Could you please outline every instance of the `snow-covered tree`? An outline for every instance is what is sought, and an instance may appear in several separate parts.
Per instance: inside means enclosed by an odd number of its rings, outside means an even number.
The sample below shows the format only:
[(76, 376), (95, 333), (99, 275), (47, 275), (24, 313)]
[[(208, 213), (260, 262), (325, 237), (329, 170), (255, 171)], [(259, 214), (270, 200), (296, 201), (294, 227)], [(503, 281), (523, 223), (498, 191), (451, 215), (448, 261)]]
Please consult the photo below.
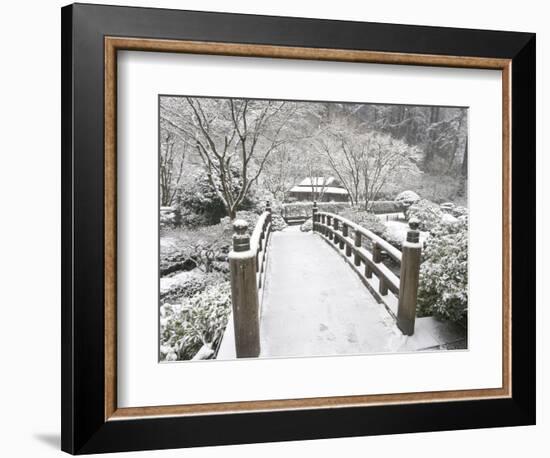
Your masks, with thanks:
[(264, 167), (264, 172), (261, 177), (261, 184), (270, 195), (270, 198), (275, 201), (284, 202), (290, 189), (299, 182), (302, 177), (300, 169), (297, 165), (300, 159), (295, 150), (295, 146), (291, 145), (285, 145), (272, 152), (266, 161)]
[(161, 122), (160, 145), (159, 170), (160, 194), (161, 206), (171, 206), (175, 200), (177, 191), (182, 178), (187, 149), (186, 145), (174, 135), (171, 131), (166, 129)]
[(420, 173), (417, 164), (419, 157), (418, 150), (395, 138), (388, 134), (368, 129), (363, 123), (355, 127), (346, 122), (340, 122), (324, 127), (316, 142), (318, 150), (326, 159), (331, 169), (348, 192), (352, 205), (363, 204), (367, 210), (370, 202), (376, 199), (381, 190), (393, 180), (402, 180), (407, 175)]
[[(168, 127), (198, 153), (213, 188), (224, 204), (231, 219), (235, 217), (237, 211), (251, 187), (258, 179), (270, 155), (289, 140), (295, 124), (301, 120), (297, 115), (301, 105), (293, 102), (262, 100), (187, 97), (167, 97), (162, 99), (160, 109), (161, 119)], [(235, 167), (239, 170), (239, 186), (234, 186), (235, 175), (231, 172)]]

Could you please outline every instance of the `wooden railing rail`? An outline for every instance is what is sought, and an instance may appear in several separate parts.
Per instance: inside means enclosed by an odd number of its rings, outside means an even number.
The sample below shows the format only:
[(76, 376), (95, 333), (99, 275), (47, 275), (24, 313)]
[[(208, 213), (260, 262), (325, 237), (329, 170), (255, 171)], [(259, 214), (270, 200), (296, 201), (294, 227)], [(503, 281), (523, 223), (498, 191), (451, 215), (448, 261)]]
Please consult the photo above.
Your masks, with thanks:
[[(312, 207), (313, 206), (312, 202), (307, 202), (283, 203), (281, 207), (281, 216), (289, 223), (304, 222), (311, 217)], [(316, 207), (332, 212), (338, 211), (350, 208), (350, 202), (319, 202)]]
[[(414, 333), (421, 248), (419, 240), (418, 223), (412, 219), (409, 223), (410, 228), (407, 234), (407, 239), (404, 243), (402, 252), (371, 231), (347, 219), (332, 213), (319, 211), (315, 203), (312, 210), (313, 230), (323, 236), (327, 242), (334, 245), (360, 274), (364, 282), (373, 293), (377, 299), (384, 303), (396, 318), (398, 326), (404, 334), (410, 335)], [(400, 276), (398, 277), (382, 262), (384, 253), (400, 264)], [(392, 307), (388, 292), (392, 293), (397, 299), (397, 308)], [(370, 241), (371, 250), (363, 247), (363, 237)], [(378, 278), (378, 284), (376, 290), (372, 281), (373, 274)], [(364, 267), (364, 272), (359, 271), (362, 263)], [(353, 230), (353, 236), (349, 233)]]
[(355, 232), (359, 232), (361, 236), (371, 241), (373, 245), (377, 245), (379, 249), (384, 251), (399, 264), (401, 261), (402, 253), (392, 245), (381, 237), (369, 230), (347, 219), (332, 213), (316, 211), (319, 216), (324, 215), (330, 217), (331, 221), (338, 221), (340, 225), (350, 228)]
[[(266, 209), (262, 214), (257, 222), (250, 239), (251, 250), (256, 253), (256, 272), (257, 286), (258, 290), (263, 288), (265, 272), (265, 263), (267, 256), (267, 247), (271, 231), (271, 219), (272, 217), (270, 203), (267, 201)], [(260, 307), (261, 305), (261, 295), (260, 297)]]
[(248, 223), (244, 220), (234, 220), (233, 249), (228, 255), (230, 267), (230, 276), (232, 295), (232, 303), (236, 357), (258, 357), (260, 352), (260, 330), (261, 296), (258, 291), (263, 287), (265, 272), (265, 264), (269, 239), (271, 231), (271, 207), (267, 201), (266, 209), (259, 218), (251, 236), (248, 232)]

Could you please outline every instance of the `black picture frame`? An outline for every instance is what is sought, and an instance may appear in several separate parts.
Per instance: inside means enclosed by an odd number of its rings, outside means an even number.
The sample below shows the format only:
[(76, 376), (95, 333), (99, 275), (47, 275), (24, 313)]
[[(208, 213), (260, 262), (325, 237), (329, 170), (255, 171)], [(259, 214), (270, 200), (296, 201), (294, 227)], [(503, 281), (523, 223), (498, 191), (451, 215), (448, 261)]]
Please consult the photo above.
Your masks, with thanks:
[[(535, 34), (526, 33), (278, 17), (79, 4), (62, 8), (62, 316), (62, 450), (75, 454), (296, 440), (523, 425), (535, 425), (535, 338), (535, 105)], [(106, 421), (104, 409), (105, 390), (104, 257), (104, 40), (106, 36), (361, 50), (384, 52), (511, 59), (512, 155), (512, 315), (512, 394), (511, 398), (383, 405), (212, 415), (180, 416)]]

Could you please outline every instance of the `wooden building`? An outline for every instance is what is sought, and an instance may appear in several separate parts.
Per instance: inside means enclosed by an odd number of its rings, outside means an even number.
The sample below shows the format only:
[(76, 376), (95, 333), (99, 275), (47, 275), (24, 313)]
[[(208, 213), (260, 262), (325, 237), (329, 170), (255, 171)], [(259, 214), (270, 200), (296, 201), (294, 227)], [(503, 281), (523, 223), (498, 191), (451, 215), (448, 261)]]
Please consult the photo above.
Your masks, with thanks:
[(348, 191), (333, 177), (316, 177), (312, 178), (306, 178), (288, 192), (289, 200), (294, 201), (301, 201), (334, 202), (348, 202), (349, 198)]

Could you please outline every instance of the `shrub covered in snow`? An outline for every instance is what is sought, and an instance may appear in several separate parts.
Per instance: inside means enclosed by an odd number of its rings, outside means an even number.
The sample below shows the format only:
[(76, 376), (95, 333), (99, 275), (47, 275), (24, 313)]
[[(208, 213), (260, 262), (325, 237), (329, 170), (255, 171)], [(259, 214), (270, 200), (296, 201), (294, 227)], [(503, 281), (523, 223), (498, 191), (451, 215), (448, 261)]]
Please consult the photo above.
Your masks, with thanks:
[(424, 199), (412, 205), (408, 209), (406, 213), (407, 219), (409, 220), (414, 217), (419, 221), (419, 229), (422, 231), (430, 231), (441, 222), (444, 214), (438, 205)]
[[(308, 217), (312, 215), (313, 206), (313, 202), (297, 202), (293, 203), (284, 203), (281, 210), (283, 216), (304, 216)], [(346, 202), (317, 202), (317, 206), (320, 212), (321, 211), (338, 214), (350, 208), (350, 204)]]
[[(221, 218), (227, 215), (227, 210), (222, 200), (218, 195), (209, 180), (207, 174), (201, 172), (196, 174), (190, 179), (188, 184), (180, 189), (177, 198), (177, 205), (181, 212), (183, 223), (195, 226), (198, 225), (217, 224)], [(258, 204), (258, 199), (251, 188), (240, 206), (241, 209), (248, 210), (255, 210)], [(235, 195), (239, 192), (242, 186), (242, 182), (239, 169), (232, 169), (233, 177), (231, 193)]]
[(463, 321), (467, 314), (468, 298), (468, 225), (466, 218), (452, 223), (442, 222), (432, 227), (423, 252), (424, 261), (421, 265), (418, 295), (418, 316), (434, 315), (439, 318), (459, 322)]
[(349, 209), (340, 213), (341, 216), (371, 231), (380, 236), (385, 235), (386, 227), (380, 219), (380, 218), (375, 215), (374, 214), (357, 208)]
[(288, 227), (288, 225), (282, 216), (279, 214), (272, 213), (272, 218), (271, 225), (272, 231), (281, 231), (287, 227)]
[(210, 226), (206, 230), (185, 228), (177, 230), (165, 231), (161, 238), (160, 261), (160, 267), (161, 275), (165, 275), (182, 270), (190, 270), (197, 268), (206, 272), (210, 272), (213, 261), (220, 261), (225, 259), (230, 248), (232, 232), (232, 227), (219, 224)]
[(397, 249), (402, 250), (403, 243), (406, 239), (408, 227), (406, 227), (403, 223), (397, 222), (387, 222), (386, 225), (386, 231), (384, 234), (384, 239)]
[(207, 345), (211, 348), (217, 348), (226, 326), (231, 309), (231, 291), (229, 282), (225, 282), (218, 285), (210, 285), (203, 291), (188, 298), (184, 298), (180, 304), (165, 304), (160, 307), (161, 360), (165, 361), (186, 360), (192, 359), (203, 346)]
[(368, 203), (368, 208), (370, 212), (377, 214), (392, 213), (396, 213), (401, 212), (405, 209), (400, 203), (393, 201), (385, 201), (379, 200), (377, 201), (372, 201)]
[(160, 207), (160, 226), (163, 227), (177, 226), (181, 224), (182, 220), (180, 212), (178, 208), (174, 207)]
[[(243, 210), (236, 213), (236, 219), (245, 220), (248, 224), (248, 232), (252, 233), (259, 218), (261, 214), (251, 211), (245, 211)], [(232, 222), (229, 217), (225, 217), (220, 220), (220, 224), (225, 228), (225, 231), (232, 235), (233, 229)]]
[(457, 221), (457, 218), (452, 215), (453, 214), (448, 213), (444, 213), (442, 216), (442, 217), (441, 221), (447, 223), (453, 223)]
[(187, 228), (196, 229), (194, 228), (199, 228), (203, 226), (209, 226), (212, 224), (212, 220), (210, 216), (206, 214), (199, 214), (185, 209), (181, 211), (181, 224)]
[(440, 203), (440, 208), (443, 212), (452, 213), (453, 210), (455, 206), (455, 204), (451, 202)]
[(467, 217), (468, 213), (468, 211), (467, 207), (466, 207), (458, 205), (452, 209), (452, 215), (456, 217), (456, 218)]
[(191, 297), (198, 293), (203, 291), (207, 286), (221, 283), (226, 281), (225, 275), (215, 272), (207, 274), (199, 269), (192, 269), (194, 270), (180, 272), (167, 277), (161, 277), (160, 286), (160, 297), (161, 303), (172, 303), (175, 301), (179, 301), (184, 297)]
[(405, 209), (418, 202), (421, 200), (418, 194), (410, 190), (407, 190), (400, 193), (395, 197), (394, 201)]
[(313, 227), (313, 223), (312, 218), (308, 218), (300, 227), (300, 230), (303, 232), (308, 232), (312, 231)]

